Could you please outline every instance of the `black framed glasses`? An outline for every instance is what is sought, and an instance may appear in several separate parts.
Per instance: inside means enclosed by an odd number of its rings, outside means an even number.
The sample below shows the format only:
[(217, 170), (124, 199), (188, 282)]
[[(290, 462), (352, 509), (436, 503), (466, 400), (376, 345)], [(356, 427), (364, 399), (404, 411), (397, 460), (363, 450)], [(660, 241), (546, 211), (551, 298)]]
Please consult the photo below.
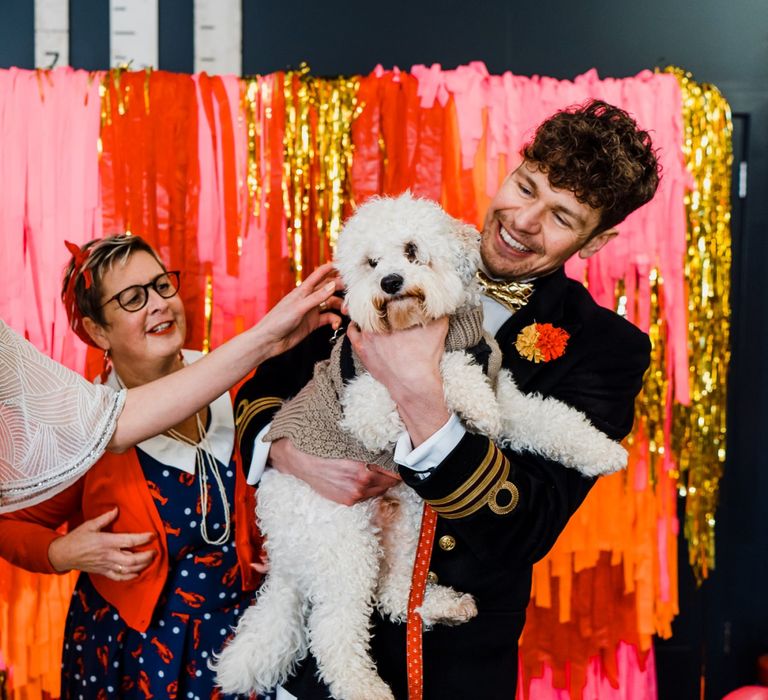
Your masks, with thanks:
[(159, 296), (166, 299), (174, 296), (178, 293), (180, 285), (180, 271), (166, 271), (153, 278), (149, 283), (142, 285), (132, 285), (122, 290), (103, 303), (102, 307), (115, 300), (121, 308), (129, 312), (136, 312), (142, 309), (147, 304), (150, 288), (154, 290)]

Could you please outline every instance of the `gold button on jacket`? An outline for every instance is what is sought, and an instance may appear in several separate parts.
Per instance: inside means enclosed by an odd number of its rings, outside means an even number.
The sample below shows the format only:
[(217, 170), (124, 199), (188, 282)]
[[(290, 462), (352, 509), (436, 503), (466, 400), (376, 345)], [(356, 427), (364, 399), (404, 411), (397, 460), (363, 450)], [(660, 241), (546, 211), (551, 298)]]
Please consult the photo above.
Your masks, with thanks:
[(442, 550), (446, 551), (450, 551), (454, 549), (456, 545), (456, 541), (454, 537), (449, 535), (443, 535), (439, 540), (439, 545)]
[(427, 575), (427, 582), (433, 584), (437, 584), (438, 582), (438, 575), (431, 571), (429, 571)]

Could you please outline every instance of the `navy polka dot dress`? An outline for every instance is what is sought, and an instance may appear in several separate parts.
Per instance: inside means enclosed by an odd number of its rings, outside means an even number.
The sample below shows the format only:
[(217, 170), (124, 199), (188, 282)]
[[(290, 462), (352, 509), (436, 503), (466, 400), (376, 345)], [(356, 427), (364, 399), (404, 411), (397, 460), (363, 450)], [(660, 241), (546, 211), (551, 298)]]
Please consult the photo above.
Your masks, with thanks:
[[(170, 700), (186, 698), (197, 700), (225, 697), (214, 686), (214, 673), (207, 667), (211, 654), (219, 650), (253, 595), (242, 592), (233, 532), (225, 544), (211, 545), (203, 540), (200, 530), (201, 513), (200, 488), (196, 477), (178, 469), (165, 466), (138, 448), (137, 454), (165, 529), (170, 563), (167, 581), (148, 630), (142, 633), (127, 626), (118, 613), (96, 590), (86, 573), (79, 577), (68, 613), (62, 664), (62, 698), (76, 700), (123, 698)], [(219, 539), (225, 524), (223, 508), (216, 484), (209, 474), (207, 526), (210, 540)], [(218, 463), (230, 505), (234, 502), (234, 463), (226, 467)]]

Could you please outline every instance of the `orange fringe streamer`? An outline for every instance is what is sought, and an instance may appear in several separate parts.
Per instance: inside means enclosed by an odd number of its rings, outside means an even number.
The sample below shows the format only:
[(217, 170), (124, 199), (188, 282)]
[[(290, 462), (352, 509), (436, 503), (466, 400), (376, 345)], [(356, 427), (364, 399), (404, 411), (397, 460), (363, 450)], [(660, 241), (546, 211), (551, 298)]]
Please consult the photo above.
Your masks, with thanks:
[(77, 573), (59, 576), (35, 574), (18, 569), (0, 560), (0, 590), (4, 591), (0, 599), (0, 638), (3, 652), (8, 658), (0, 658), (0, 662), (9, 667), (7, 698), (19, 700), (31, 700), (44, 697), (58, 697), (60, 690), (60, 672), (65, 620)]
[(198, 257), (196, 196), (199, 184), (197, 152), (197, 105), (195, 87), (191, 76), (173, 74), (161, 71), (129, 72), (114, 70), (106, 75), (102, 89), (102, 120), (100, 174), (103, 212), (103, 228), (105, 235), (128, 232), (142, 236), (158, 251), (170, 268), (183, 270), (181, 293), (188, 316), (187, 347), (202, 348), (205, 336), (205, 291), (207, 270), (201, 268)]

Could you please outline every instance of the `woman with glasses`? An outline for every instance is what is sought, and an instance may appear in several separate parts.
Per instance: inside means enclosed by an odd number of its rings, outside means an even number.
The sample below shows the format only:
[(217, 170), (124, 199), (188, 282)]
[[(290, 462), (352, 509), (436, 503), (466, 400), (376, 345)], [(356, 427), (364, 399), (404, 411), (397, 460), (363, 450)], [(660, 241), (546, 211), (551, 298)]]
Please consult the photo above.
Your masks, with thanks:
[[(258, 534), (255, 530), (252, 496), (233, 460), (234, 422), (230, 397), (226, 392), (186, 419), (177, 421), (162, 434), (145, 440), (121, 454), (106, 453), (80, 480), (43, 503), (0, 517), (0, 555), (15, 564), (37, 572), (81, 571), (68, 613), (62, 667), (62, 698), (209, 698), (217, 695), (208, 662), (234, 627), (257, 582), (251, 564), (258, 554)], [(208, 360), (182, 348), (187, 328), (177, 272), (167, 271), (155, 252), (138, 236), (116, 236), (93, 243), (74, 255), (65, 276), (63, 295), (72, 327), (84, 340), (104, 351), (112, 366), (103, 382), (116, 391), (144, 388), (152, 381), (164, 381)], [(273, 320), (270, 333), (275, 346), (294, 344), (289, 332), (298, 324), (310, 329), (318, 324), (316, 317), (300, 324)], [(155, 393), (146, 397), (145, 412), (154, 414), (179, 398)], [(68, 522), (69, 532), (63, 535), (56, 529)], [(306, 333), (302, 328), (293, 332), (300, 337)]]
[[(332, 295), (336, 288), (330, 265), (324, 265), (282, 300), (257, 325), (240, 334), (195, 363), (152, 382), (123, 391), (94, 385), (41, 353), (0, 320), (0, 425), (6, 429), (0, 431), (0, 513), (36, 504), (58, 492), (77, 479), (107, 450), (120, 452), (179, 423), (223, 393), (264, 360), (294, 345), (311, 331), (324, 324), (338, 325), (339, 317), (331, 311), (338, 308), (339, 300)], [(167, 298), (177, 293), (179, 281), (177, 272), (164, 272), (147, 284), (131, 287), (96, 307), (91, 286), (95, 273), (98, 287), (106, 265), (144, 243), (136, 237), (118, 237), (87, 243), (83, 248), (67, 243), (73, 256), (62, 294), (74, 329), (85, 343), (96, 345), (83, 323), (105, 324), (109, 306), (138, 311), (146, 305), (150, 289)], [(81, 314), (78, 299), (86, 306)]]

